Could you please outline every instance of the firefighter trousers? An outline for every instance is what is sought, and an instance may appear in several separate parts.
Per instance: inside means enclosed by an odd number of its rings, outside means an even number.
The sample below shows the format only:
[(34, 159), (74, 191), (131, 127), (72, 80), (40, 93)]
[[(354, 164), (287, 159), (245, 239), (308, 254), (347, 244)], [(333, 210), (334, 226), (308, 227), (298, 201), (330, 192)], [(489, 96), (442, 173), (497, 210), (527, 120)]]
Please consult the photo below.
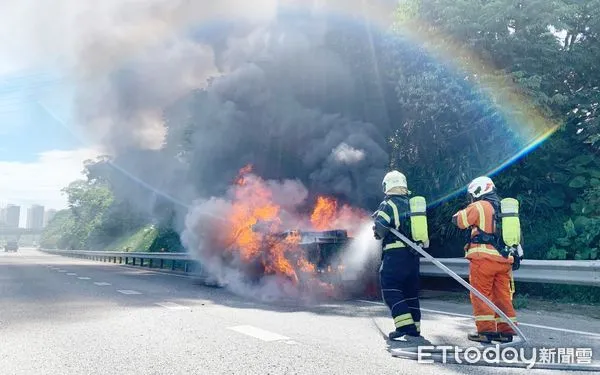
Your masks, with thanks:
[(420, 263), (419, 258), (406, 248), (386, 250), (383, 255), (379, 274), (383, 300), (390, 310), (397, 331), (404, 334), (420, 334), (420, 328), (421, 314), (419, 300), (420, 279), (419, 268)]
[[(516, 324), (516, 314), (512, 302), (512, 297), (514, 290), (512, 275), (512, 265), (507, 263), (503, 263), (486, 258), (470, 259), (469, 283), (491, 301)], [(489, 332), (498, 332), (508, 334), (515, 334), (514, 330), (491, 308), (471, 292), (470, 297), (473, 309), (473, 313), (478, 333)]]

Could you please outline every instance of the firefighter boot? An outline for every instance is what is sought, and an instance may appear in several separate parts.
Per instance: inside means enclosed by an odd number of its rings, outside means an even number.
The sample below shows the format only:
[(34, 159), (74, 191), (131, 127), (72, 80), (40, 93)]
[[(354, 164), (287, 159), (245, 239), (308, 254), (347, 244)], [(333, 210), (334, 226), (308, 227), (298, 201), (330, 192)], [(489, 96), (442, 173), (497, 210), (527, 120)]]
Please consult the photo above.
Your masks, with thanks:
[(410, 341), (420, 337), (420, 334), (417, 332), (402, 332), (395, 330), (397, 331), (394, 331), (390, 332), (388, 336), (390, 340), (395, 341)]
[(491, 343), (491, 341), (498, 341), (500, 336), (497, 332), (478, 332), (474, 333), (468, 334), (468, 338), (471, 342), (472, 341), (484, 343)]
[(493, 340), (503, 343), (508, 343), (513, 341), (513, 334), (505, 333), (499, 333), (497, 337)]

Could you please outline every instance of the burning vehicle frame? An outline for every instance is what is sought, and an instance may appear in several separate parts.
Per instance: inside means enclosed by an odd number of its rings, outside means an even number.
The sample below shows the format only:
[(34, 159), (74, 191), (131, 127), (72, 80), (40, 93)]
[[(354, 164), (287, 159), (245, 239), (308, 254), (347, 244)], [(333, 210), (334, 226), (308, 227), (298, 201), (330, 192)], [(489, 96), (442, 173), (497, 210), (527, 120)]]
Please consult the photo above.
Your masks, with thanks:
[[(263, 239), (263, 250), (260, 255), (250, 262), (244, 264), (241, 268), (246, 277), (245, 282), (258, 285), (265, 276), (279, 274), (269, 266), (273, 260), (273, 256), (268, 250), (277, 244), (281, 246), (289, 246), (285, 250), (286, 257), (294, 267), (294, 274), (286, 275), (288, 281), (292, 283), (301, 291), (307, 291), (314, 286), (314, 280), (329, 286), (326, 294), (326, 298), (343, 298), (350, 297), (356, 293), (360, 294), (370, 287), (368, 277), (354, 273), (350, 275), (345, 273), (347, 270), (340, 256), (343, 250), (354, 238), (348, 235), (348, 230), (337, 229), (322, 231), (288, 230), (271, 234), (265, 233)], [(227, 287), (226, 283), (218, 283), (209, 277), (202, 281), (202, 285), (217, 287)], [(226, 263), (232, 263), (233, 253), (223, 252), (222, 254)]]
[[(206, 269), (208, 285), (238, 289), (243, 286), (252, 287), (254, 291), (268, 289), (270, 294), (276, 289), (275, 293), (285, 298), (344, 298), (354, 286), (350, 287), (353, 282), (359, 284), (361, 275), (349, 275), (342, 262), (344, 250), (354, 239), (350, 236), (370, 217), (363, 211), (338, 202), (335, 198), (317, 195), (312, 203), (305, 198), (296, 197), (291, 205), (286, 199), (290, 194), (283, 194), (278, 183), (267, 181), (252, 173), (252, 166), (246, 166), (239, 171), (239, 175), (226, 197), (213, 199), (207, 202), (201, 214), (214, 213), (225, 220), (213, 220), (210, 215), (204, 215), (195, 232), (202, 240), (199, 248), (199, 261), (208, 263)], [(245, 294), (248, 289), (240, 292)]]
[(337, 258), (337, 256), (343, 247), (353, 239), (348, 236), (347, 230), (337, 229), (338, 230), (318, 231), (291, 230), (275, 235), (279, 238), (283, 239), (293, 237), (298, 238), (297, 244), (305, 251), (307, 261), (315, 266), (315, 271), (321, 274), (328, 274), (335, 273), (343, 270), (343, 266)]
[(276, 262), (278, 257), (269, 250), (282, 247), (281, 252), (294, 270), (284, 276), (301, 290), (310, 287), (311, 281), (317, 280), (325, 284), (341, 286), (343, 275), (344, 267), (339, 258), (340, 252), (352, 239), (346, 230), (313, 231), (295, 230), (288, 230), (283, 232), (271, 233), (265, 233), (262, 239), (263, 244), (261, 254), (250, 263), (246, 264), (245, 273), (249, 282), (258, 283), (264, 275), (276, 274), (280, 271), (271, 266), (273, 262)]

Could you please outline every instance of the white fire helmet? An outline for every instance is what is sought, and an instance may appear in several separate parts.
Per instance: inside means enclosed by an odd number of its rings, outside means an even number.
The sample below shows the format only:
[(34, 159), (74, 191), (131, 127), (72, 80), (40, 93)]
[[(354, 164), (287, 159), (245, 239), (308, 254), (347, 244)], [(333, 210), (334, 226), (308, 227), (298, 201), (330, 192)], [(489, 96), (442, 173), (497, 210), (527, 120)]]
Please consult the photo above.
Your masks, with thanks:
[(480, 176), (471, 181), (467, 189), (469, 194), (474, 198), (478, 198), (495, 190), (495, 185), (493, 181), (488, 177), (484, 176)]
[(403, 174), (398, 171), (394, 170), (387, 173), (383, 179), (382, 184), (383, 191), (386, 195), (394, 188), (407, 188), (407, 180), (404, 174)]

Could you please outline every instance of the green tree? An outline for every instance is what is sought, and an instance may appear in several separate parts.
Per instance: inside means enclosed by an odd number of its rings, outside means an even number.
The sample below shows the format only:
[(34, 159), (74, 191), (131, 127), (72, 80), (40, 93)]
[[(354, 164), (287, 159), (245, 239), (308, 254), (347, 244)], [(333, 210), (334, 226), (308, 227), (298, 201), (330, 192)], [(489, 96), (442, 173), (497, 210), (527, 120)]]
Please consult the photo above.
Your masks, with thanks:
[(73, 182), (62, 190), (67, 197), (69, 208), (60, 212), (44, 231), (42, 242), (42, 246), (75, 249), (102, 249), (119, 238), (132, 233), (147, 223), (140, 212), (123, 197), (116, 198), (113, 189), (113, 176), (107, 167), (109, 159), (104, 156), (95, 161), (86, 161), (84, 172), (87, 178)]
[[(481, 86), (489, 77), (474, 74), (482, 71), (480, 65), (490, 68), (483, 71), (497, 75), (496, 82), (514, 83), (522, 95), (549, 120), (562, 124), (561, 129), (538, 149), (500, 174), (496, 179), (504, 194), (517, 197), (522, 203), (524, 233), (528, 246), (528, 256), (541, 258), (594, 259), (598, 257), (598, 212), (589, 208), (596, 203), (598, 178), (600, 167), (596, 154), (600, 138), (598, 123), (598, 83), (600, 79), (597, 63), (600, 59), (599, 26), (600, 2), (596, 0), (587, 2), (571, 1), (546, 1), (540, 0), (524, 2), (507, 0), (471, 1), (436, 0), (410, 0), (399, 5), (397, 30), (401, 32), (408, 27), (439, 54), (454, 57), (454, 62), (472, 74), (470, 78)], [(415, 103), (426, 103), (428, 113), (439, 113), (438, 122), (446, 122), (447, 115), (438, 108), (449, 104), (458, 109), (457, 125), (444, 136), (448, 138), (465, 127), (460, 123), (469, 121), (467, 107), (450, 103), (445, 94), (440, 98), (432, 95), (424, 80), (418, 76), (399, 79), (401, 89), (426, 87), (412, 96)], [(394, 142), (396, 160), (403, 160), (408, 152), (418, 156), (419, 146), (405, 145), (406, 133), (401, 131)], [(470, 161), (465, 159), (461, 164), (468, 170)], [(440, 76), (433, 76), (429, 82), (437, 83)], [(413, 116), (414, 121), (423, 121), (424, 116)], [(447, 81), (436, 92), (450, 86)], [(509, 85), (491, 87), (498, 90)], [(447, 170), (442, 162), (439, 169)], [(443, 161), (443, 154), (435, 156)], [(544, 223), (544, 230), (540, 230), (540, 223)], [(453, 174), (458, 179), (463, 174)], [(464, 48), (457, 53), (457, 46)]]
[(57, 212), (52, 220), (50, 221), (42, 234), (40, 241), (40, 246), (44, 248), (53, 249), (77, 249), (81, 248), (81, 241), (76, 238), (73, 231), (73, 227), (75, 226), (75, 220), (70, 210), (66, 209), (67, 210), (61, 210)]

